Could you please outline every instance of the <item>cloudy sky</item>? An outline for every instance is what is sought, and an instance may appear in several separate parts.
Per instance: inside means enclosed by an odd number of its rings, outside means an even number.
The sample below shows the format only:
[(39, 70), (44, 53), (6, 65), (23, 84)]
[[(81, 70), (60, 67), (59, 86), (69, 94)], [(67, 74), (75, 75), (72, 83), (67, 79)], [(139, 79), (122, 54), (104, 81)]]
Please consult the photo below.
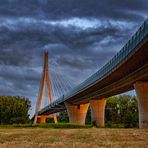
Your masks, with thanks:
[(43, 54), (44, 50), (49, 50), (50, 68), (53, 75), (59, 74), (63, 77), (65, 81), (69, 81), (73, 86), (81, 82), (100, 68), (113, 56), (117, 53), (148, 16), (148, 0), (0, 0), (0, 95), (19, 95), (29, 97), (32, 102), (32, 112), (33, 112), (39, 89), (40, 79), (41, 79)]

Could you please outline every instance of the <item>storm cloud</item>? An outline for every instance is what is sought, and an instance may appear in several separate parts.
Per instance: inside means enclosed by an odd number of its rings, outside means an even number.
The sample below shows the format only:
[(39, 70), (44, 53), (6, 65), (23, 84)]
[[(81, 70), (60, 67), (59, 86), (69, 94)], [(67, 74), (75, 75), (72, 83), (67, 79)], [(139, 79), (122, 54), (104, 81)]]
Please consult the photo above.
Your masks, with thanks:
[(32, 100), (33, 111), (38, 94), (42, 71), (43, 57), (43, 53), (45, 50), (49, 51), (49, 60), (51, 72), (53, 76), (60, 73), (63, 78), (74, 86), (80, 83), (100, 68), (119, 51), (130, 38), (148, 16), (148, 0), (117, 0), (59, 0), (1, 0), (0, 3), (0, 95), (19, 95), (28, 97)]

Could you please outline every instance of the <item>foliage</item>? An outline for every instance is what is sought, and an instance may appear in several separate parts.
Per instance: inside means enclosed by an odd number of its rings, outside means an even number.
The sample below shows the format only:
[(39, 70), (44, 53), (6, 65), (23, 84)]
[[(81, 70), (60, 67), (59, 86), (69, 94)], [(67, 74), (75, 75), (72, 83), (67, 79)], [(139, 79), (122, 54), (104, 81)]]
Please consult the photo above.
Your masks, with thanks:
[(92, 122), (92, 126), (97, 127), (98, 127), (96, 120), (93, 120)]
[(29, 100), (30, 99), (24, 98), (26, 97), (12, 96), (0, 96), (0, 124), (6, 124), (21, 123), (25, 123), (29, 122), (29, 118), (28, 111), (31, 106), (31, 104)]
[(86, 116), (86, 120), (85, 123), (87, 124), (91, 124), (91, 108), (89, 106), (88, 111)]
[[(138, 127), (138, 106), (137, 101), (135, 96), (125, 95), (118, 95), (120, 96), (116, 96), (108, 98), (107, 97), (107, 102), (105, 110), (105, 113), (106, 127), (120, 128), (125, 127)], [(66, 111), (61, 113), (60, 113), (58, 117), (58, 122), (68, 122), (68, 116)], [(86, 120), (86, 124), (91, 124), (91, 109), (89, 108), (87, 113)], [(92, 121), (92, 125), (95, 126), (96, 126), (96, 122), (94, 121)]]
[(68, 111), (62, 111), (64, 112), (60, 112), (58, 116), (58, 122), (69, 122), (69, 118), (67, 112)]
[(116, 124), (118, 126), (117, 124), (124, 125), (124, 127), (138, 127), (138, 106), (137, 101), (135, 97), (136, 96), (125, 95), (121, 95), (119, 96), (111, 97), (107, 99), (106, 109), (105, 111), (106, 125), (112, 127), (111, 123), (112, 124), (114, 125)]
[[(125, 95), (119, 95), (121, 96), (116, 96), (108, 98), (107, 97), (107, 102), (105, 110), (105, 115), (106, 127), (115, 127), (113, 128), (120, 127), (138, 127), (138, 105), (135, 96)], [(17, 125), (16, 126), (18, 126), (22, 127), (22, 124), (27, 123), (29, 122), (29, 118), (28, 111), (30, 107), (30, 102), (27, 98), (23, 97), (19, 97), (1, 96), (0, 99), (0, 124), (12, 124), (16, 123)], [(58, 114), (58, 122), (62, 122), (62, 124), (56, 124), (38, 125), (25, 124), (24, 127), (42, 127), (61, 128), (77, 128), (78, 126), (74, 124), (64, 124), (69, 121), (68, 115), (66, 111), (65, 111)], [(89, 108), (87, 113), (86, 120), (86, 124), (91, 124), (91, 109)], [(92, 120), (92, 125), (96, 127), (96, 122)], [(51, 119), (48, 121), (46, 121), (51, 123), (53, 119)], [(21, 125), (17, 124), (21, 124)]]

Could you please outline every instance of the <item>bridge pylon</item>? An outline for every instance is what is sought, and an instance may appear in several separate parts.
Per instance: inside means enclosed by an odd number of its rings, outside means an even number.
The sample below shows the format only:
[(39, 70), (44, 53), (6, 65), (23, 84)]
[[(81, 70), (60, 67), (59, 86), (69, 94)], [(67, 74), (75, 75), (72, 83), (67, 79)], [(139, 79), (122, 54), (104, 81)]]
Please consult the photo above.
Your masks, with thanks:
[(37, 101), (35, 113), (34, 120), (33, 124), (37, 124), (38, 123), (38, 119), (40, 119), (40, 123), (43, 124), (47, 123), (46, 122), (47, 117), (48, 118), (52, 118), (54, 119), (54, 123), (57, 123), (57, 118), (56, 114), (48, 115), (40, 115), (38, 114), (40, 110), (41, 104), (43, 99), (43, 95), (45, 86), (46, 86), (47, 96), (48, 100), (49, 99), (48, 101), (51, 103), (53, 99), (52, 95), (51, 82), (51, 77), (48, 66), (48, 52), (46, 52), (48, 51), (44, 52), (44, 64), (42, 76), (40, 87), (38, 99)]

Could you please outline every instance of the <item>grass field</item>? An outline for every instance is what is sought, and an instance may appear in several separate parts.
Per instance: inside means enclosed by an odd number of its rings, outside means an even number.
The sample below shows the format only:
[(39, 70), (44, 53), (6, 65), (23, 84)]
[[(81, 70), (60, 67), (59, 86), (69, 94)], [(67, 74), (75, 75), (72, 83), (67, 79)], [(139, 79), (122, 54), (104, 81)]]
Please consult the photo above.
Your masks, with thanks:
[(115, 128), (117, 129), (103, 128), (97, 128), (75, 129), (65, 129), (33, 128), (0, 128), (0, 148), (48, 148), (52, 147), (57, 148), (99, 148), (97, 147), (104, 148), (129, 148), (148, 148), (148, 129), (121, 129)]

